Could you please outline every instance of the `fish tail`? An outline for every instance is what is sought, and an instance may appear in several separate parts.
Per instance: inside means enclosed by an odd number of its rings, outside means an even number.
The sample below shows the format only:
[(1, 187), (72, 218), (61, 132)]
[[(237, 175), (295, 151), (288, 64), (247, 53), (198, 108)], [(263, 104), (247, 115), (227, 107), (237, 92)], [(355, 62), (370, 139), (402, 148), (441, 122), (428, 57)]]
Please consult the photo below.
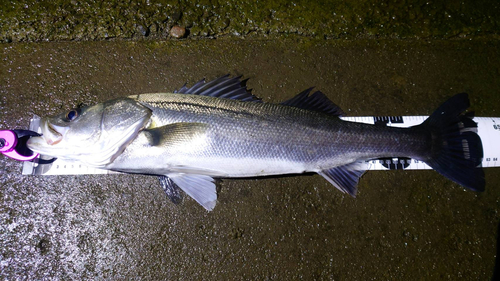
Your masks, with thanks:
[(432, 140), (432, 145), (430, 157), (423, 160), (430, 166), (438, 172), (455, 182), (474, 191), (485, 191), (485, 183), (484, 172), (480, 166), (483, 158), (483, 151), (481, 139), (477, 133), (477, 124), (472, 120), (473, 116), (470, 114), (461, 114), (470, 106), (467, 93), (461, 93), (452, 97), (440, 106), (425, 122), (420, 125), (431, 132)]

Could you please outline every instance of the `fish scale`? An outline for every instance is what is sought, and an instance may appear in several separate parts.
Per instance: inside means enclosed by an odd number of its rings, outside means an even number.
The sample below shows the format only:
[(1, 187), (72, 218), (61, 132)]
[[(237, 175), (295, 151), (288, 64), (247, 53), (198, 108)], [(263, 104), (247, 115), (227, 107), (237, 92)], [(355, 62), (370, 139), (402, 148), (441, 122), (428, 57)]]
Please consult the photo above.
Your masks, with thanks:
[[(418, 150), (413, 139), (418, 138), (424, 139), (418, 135), (409, 136), (412, 132), (407, 129), (396, 130), (392, 129), (376, 128), (369, 125), (343, 121), (336, 117), (322, 113), (308, 111), (298, 108), (263, 103), (241, 102), (236, 100), (177, 94), (145, 94), (134, 97), (137, 101), (152, 110), (152, 118), (155, 128), (179, 122), (195, 122), (211, 124), (207, 133), (211, 145), (208, 151), (210, 157), (221, 156), (235, 158), (249, 157), (263, 159), (277, 159), (304, 163), (304, 170), (315, 171), (321, 170), (322, 166), (336, 166), (348, 163), (360, 157), (371, 158), (381, 157), (389, 155), (396, 156), (409, 154), (409, 146), (412, 152)], [(399, 135), (404, 141), (395, 143), (389, 141), (395, 139), (394, 135)], [(162, 98), (173, 101), (157, 101)], [(248, 176), (240, 174), (235, 175), (228, 173), (232, 176)], [(353, 139), (359, 140), (353, 143)]]

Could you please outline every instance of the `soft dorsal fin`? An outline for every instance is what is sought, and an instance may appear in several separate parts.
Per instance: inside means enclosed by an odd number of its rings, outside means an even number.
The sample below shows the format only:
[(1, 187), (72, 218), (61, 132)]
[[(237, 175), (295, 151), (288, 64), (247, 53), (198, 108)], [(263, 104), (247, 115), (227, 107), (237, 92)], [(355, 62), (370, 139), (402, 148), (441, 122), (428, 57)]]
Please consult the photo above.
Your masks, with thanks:
[(212, 97), (233, 99), (243, 101), (252, 101), (261, 102), (261, 100), (255, 96), (251, 94), (251, 90), (246, 89), (246, 83), (248, 79), (244, 80), (240, 80), (241, 76), (230, 78), (229, 75), (226, 75), (206, 83), (204, 78), (191, 87), (187, 89), (186, 84), (178, 90), (174, 91), (174, 93), (188, 94), (197, 95), (208, 96)]
[(331, 101), (321, 92), (317, 91), (310, 95), (308, 94), (312, 91), (313, 87), (305, 90), (294, 97), (280, 104), (314, 111), (322, 112), (336, 116), (340, 116), (343, 115), (343, 111), (335, 104)]

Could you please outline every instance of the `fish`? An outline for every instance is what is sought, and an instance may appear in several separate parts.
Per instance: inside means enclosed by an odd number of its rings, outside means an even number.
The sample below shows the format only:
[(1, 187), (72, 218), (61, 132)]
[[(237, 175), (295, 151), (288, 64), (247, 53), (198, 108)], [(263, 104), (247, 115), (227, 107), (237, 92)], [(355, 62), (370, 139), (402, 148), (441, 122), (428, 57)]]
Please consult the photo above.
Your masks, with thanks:
[(310, 88), (281, 103), (267, 103), (253, 95), (242, 78), (226, 75), (208, 82), (204, 79), (190, 87), (184, 86), (170, 93), (152, 93), (138, 94), (111, 100), (91, 106), (77, 108), (41, 119), (41, 136), (29, 138), (27, 146), (32, 150), (43, 155), (81, 162), (89, 166), (126, 173), (153, 175), (157, 176), (168, 197), (175, 202), (182, 198), (180, 189), (209, 211), (214, 210), (217, 200), (215, 178), (244, 178), (290, 174), (317, 173), (342, 192), (356, 197), (359, 178), (368, 170), (367, 161), (387, 157), (407, 157), (424, 162), (441, 174), (462, 186), (475, 191), (485, 191), (485, 179), (481, 164), (483, 156), (482, 144), (472, 114), (464, 113), (470, 105), (468, 95), (464, 93), (454, 95), (441, 105), (422, 124), (408, 128), (398, 128), (345, 121), (338, 117), (344, 112), (321, 92)]

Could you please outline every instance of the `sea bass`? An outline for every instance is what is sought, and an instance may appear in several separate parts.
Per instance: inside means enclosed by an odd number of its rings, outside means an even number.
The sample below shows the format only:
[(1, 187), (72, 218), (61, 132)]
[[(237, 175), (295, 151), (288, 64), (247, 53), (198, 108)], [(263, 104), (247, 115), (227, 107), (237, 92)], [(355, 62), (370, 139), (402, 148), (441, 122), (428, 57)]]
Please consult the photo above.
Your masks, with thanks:
[(116, 171), (160, 176), (160, 181), (167, 194), (175, 202), (180, 188), (210, 212), (215, 206), (217, 197), (214, 178), (253, 177), (310, 172), (318, 173), (341, 191), (356, 196), (358, 180), (367, 168), (365, 161), (385, 157), (408, 157), (423, 161), (443, 175), (463, 186), (476, 191), (483, 191), (485, 187), (484, 171), (479, 167), (483, 156), (481, 138), (476, 134), (477, 126), (470, 115), (461, 114), (470, 106), (467, 94), (455, 95), (443, 104), (421, 125), (408, 128), (397, 128), (344, 121), (339, 118), (343, 111), (319, 91), (313, 93), (311, 88), (280, 104), (265, 103), (251, 94), (239, 77), (231, 78), (227, 75), (209, 82), (201, 81), (189, 88), (185, 86), (172, 93), (141, 94), (112, 100), (89, 107), (78, 108), (41, 120), (42, 137), (32, 137), (27, 144), (30, 149), (43, 155), (79, 161), (91, 166)]

